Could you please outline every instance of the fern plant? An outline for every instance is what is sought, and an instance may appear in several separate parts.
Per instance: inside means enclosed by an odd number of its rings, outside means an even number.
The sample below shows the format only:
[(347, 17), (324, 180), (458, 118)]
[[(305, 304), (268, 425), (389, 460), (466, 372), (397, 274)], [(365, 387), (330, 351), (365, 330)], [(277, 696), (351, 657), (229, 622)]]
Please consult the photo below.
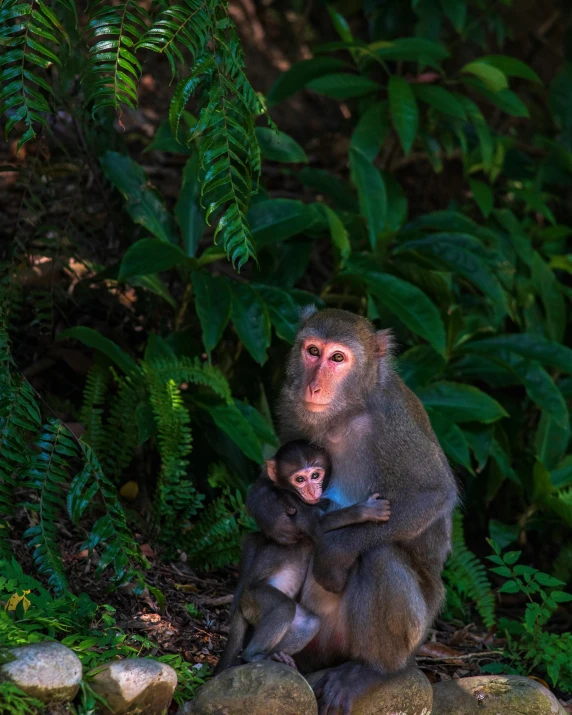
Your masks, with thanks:
[(448, 597), (449, 603), (456, 601), (457, 594), (461, 597), (458, 603), (465, 603), (467, 598), (472, 601), (483, 622), (488, 629), (496, 623), (494, 594), (484, 565), (466, 546), (463, 528), (463, 516), (457, 511), (453, 517), (452, 552), (447, 563), (444, 574), (444, 578), (448, 588)]

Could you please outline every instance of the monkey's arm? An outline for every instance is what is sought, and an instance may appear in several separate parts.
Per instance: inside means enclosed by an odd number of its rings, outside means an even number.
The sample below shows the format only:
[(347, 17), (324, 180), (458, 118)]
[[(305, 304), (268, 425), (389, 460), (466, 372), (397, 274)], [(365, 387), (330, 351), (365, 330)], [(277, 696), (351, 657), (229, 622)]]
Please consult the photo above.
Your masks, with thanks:
[(318, 536), (322, 534), (352, 525), (368, 522), (385, 522), (389, 520), (390, 516), (390, 504), (388, 500), (379, 498), (379, 494), (374, 494), (366, 500), (351, 506), (326, 513), (321, 515), (318, 521), (316, 535)]
[(261, 476), (253, 485), (247, 496), (246, 505), (248, 510), (255, 520), (265, 536), (273, 541), (282, 545), (290, 546), (296, 544), (306, 533), (292, 518), (297, 511), (296, 497), (274, 487), (270, 479)]

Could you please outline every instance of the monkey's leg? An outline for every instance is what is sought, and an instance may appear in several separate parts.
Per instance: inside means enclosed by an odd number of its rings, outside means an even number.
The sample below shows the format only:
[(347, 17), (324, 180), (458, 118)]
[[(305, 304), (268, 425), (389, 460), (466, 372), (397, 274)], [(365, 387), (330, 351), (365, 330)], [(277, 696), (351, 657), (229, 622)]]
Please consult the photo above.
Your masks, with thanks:
[(255, 625), (254, 632), (242, 656), (244, 661), (249, 662), (266, 658), (273, 652), (284, 637), (295, 617), (296, 609), (296, 604), (291, 598), (271, 585), (263, 584), (245, 590), (241, 603), (246, 619)]
[(248, 624), (241, 611), (239, 606), (232, 616), (229, 628), (229, 634), (226, 646), (213, 673), (215, 675), (239, 663), (238, 657), (242, 649), (248, 626)]
[(295, 616), (282, 639), (276, 647), (276, 651), (290, 655), (298, 653), (315, 637), (319, 630), (320, 626), (320, 620), (317, 616), (298, 604), (296, 604)]

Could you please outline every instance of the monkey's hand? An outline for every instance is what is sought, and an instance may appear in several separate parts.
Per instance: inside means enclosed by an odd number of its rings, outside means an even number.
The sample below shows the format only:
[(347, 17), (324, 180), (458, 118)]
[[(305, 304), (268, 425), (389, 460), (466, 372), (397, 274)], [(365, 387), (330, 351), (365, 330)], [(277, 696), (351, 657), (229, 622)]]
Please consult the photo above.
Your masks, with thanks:
[(382, 499), (379, 494), (375, 493), (370, 496), (367, 500), (361, 502), (357, 505), (363, 515), (363, 521), (381, 522), (385, 522), (389, 520), (391, 513), (390, 503), (387, 499)]

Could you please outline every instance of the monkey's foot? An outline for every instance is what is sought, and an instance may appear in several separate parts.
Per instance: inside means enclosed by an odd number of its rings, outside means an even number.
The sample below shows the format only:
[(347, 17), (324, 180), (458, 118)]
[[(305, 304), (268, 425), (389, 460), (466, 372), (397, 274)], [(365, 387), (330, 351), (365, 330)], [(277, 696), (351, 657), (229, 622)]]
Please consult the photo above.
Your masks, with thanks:
[(381, 673), (367, 666), (357, 663), (349, 662), (335, 668), (329, 669), (313, 687), (318, 703), (319, 715), (329, 715), (334, 713), (344, 715), (351, 715), (353, 704), (358, 697), (379, 683), (384, 678)]
[(297, 670), (296, 664), (293, 658), (289, 655), (283, 652), (278, 652), (270, 655), (270, 660), (286, 664), (296, 670)]

